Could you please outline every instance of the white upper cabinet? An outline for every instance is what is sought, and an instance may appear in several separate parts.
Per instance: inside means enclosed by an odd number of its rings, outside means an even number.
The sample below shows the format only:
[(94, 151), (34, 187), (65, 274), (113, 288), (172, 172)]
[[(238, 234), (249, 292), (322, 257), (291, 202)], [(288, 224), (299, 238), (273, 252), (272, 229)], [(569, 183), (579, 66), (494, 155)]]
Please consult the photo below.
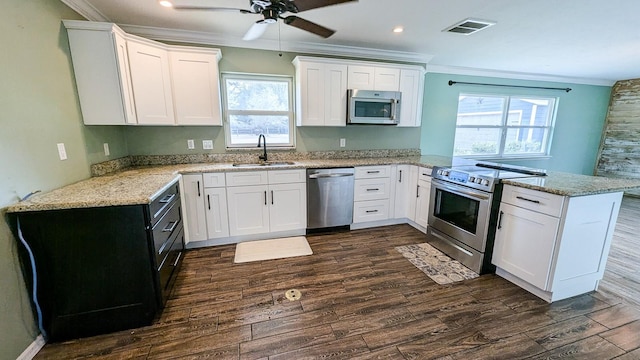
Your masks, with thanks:
[(179, 47), (171, 49), (169, 53), (171, 69), (171, 76), (173, 87), (173, 96), (175, 108), (176, 120), (177, 125), (213, 125), (222, 126), (222, 120), (220, 100), (220, 87), (218, 63), (221, 57), (220, 51), (201, 51), (196, 49)]
[(293, 62), (296, 69), (297, 126), (346, 126), (347, 108), (347, 89), (352, 89), (386, 91), (402, 91), (400, 120), (398, 126), (405, 127), (419, 127), (421, 123), (423, 90), (424, 86), (424, 68), (419, 66), (382, 63), (300, 56), (295, 58)]
[(84, 21), (64, 20), (68, 33), (74, 70), (84, 123), (88, 125), (221, 125), (219, 74), (217, 64), (220, 58), (220, 51), (216, 49), (167, 45), (125, 33), (116, 24)]
[(64, 24), (67, 29), (76, 82), (84, 123), (88, 125), (124, 125), (130, 123), (136, 124), (135, 106), (131, 87), (129, 63), (125, 38), (126, 34), (113, 24), (65, 20)]
[(167, 50), (146, 42), (129, 39), (127, 43), (131, 74), (138, 124), (143, 125), (171, 125), (175, 124), (172, 93), (171, 88), (171, 79), (169, 59)]
[(328, 62), (320, 62), (308, 61), (298, 58), (294, 62), (296, 70), (297, 126), (346, 126), (347, 86), (347, 65)]
[(419, 69), (400, 69), (400, 76), (399, 89), (402, 94), (400, 114), (399, 127), (419, 127), (421, 124), (422, 111), (424, 87), (424, 72)]
[(348, 88), (351, 89), (372, 90), (383, 91), (399, 91), (400, 68), (396, 68), (379, 66), (357, 65), (349, 65), (348, 70)]

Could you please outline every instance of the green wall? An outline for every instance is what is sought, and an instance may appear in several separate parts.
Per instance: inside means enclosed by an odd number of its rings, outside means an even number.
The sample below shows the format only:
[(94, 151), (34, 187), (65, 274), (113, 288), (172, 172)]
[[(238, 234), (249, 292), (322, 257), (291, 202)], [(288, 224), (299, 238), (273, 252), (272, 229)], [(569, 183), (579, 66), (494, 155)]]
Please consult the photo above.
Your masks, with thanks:
[[(383, 126), (351, 126), (347, 127), (296, 127), (296, 151), (301, 152), (328, 150), (398, 149), (417, 149), (420, 144), (420, 132), (415, 128), (403, 128)], [(224, 132), (221, 127), (125, 127), (125, 132), (130, 155), (213, 153), (225, 153)], [(242, 72), (262, 74), (273, 74), (294, 76), (295, 70), (292, 61), (297, 54), (283, 52), (221, 47), (222, 58), (219, 64), (220, 72)], [(215, 141), (213, 150), (202, 150), (202, 142), (206, 139)], [(192, 150), (187, 150), (187, 139), (195, 139), (196, 149)], [(339, 148), (339, 138), (346, 138), (346, 147)]]
[[(89, 177), (89, 165), (82, 124), (70, 60), (66, 32), (60, 22), (62, 18), (79, 19), (78, 15), (59, 1), (41, 0), (4, 0), (0, 17), (0, 42), (3, 46), (0, 62), (0, 122), (2, 129), (0, 133), (0, 208), (4, 208), (34, 190), (46, 191)], [(17, 243), (9, 230), (4, 211), (0, 209), (0, 276), (2, 280), (0, 290), (0, 359), (14, 359), (24, 351), (38, 334), (17, 258)], [(56, 143), (65, 142), (68, 160), (62, 161), (58, 160)]]
[[(504, 79), (434, 73), (428, 73), (426, 77), (421, 141), (420, 146), (422, 154), (433, 154), (451, 156), (453, 150), (458, 97), (460, 93), (471, 93), (550, 96), (558, 97), (557, 114), (549, 158), (535, 160), (499, 161), (506, 163), (542, 168), (549, 170), (592, 175), (596, 164), (596, 160), (609, 102), (611, 87), (562, 83)], [(464, 82), (476, 82), (509, 85), (572, 88), (570, 92), (550, 90), (539, 90), (468, 85), (448, 85), (449, 80)]]

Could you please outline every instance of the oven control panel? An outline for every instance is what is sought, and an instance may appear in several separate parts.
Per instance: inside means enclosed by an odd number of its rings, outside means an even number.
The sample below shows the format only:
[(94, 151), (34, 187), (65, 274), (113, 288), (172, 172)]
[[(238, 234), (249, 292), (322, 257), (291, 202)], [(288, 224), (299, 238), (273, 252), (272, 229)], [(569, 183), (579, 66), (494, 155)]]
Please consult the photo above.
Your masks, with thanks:
[(492, 192), (494, 187), (495, 179), (490, 177), (487, 177), (463, 171), (456, 170), (448, 168), (442, 168), (434, 167), (432, 174), (433, 178), (439, 179), (458, 184), (460, 184), (485, 191)]

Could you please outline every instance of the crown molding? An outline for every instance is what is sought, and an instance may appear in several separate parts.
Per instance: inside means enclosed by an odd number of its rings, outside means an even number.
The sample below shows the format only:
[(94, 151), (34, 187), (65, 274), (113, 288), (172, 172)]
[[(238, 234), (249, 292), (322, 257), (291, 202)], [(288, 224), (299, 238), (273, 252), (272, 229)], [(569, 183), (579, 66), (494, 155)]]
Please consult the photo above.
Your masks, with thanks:
[(574, 84), (578, 84), (604, 86), (613, 86), (616, 81), (605, 79), (599, 79), (570, 77), (544, 74), (526, 73), (482, 69), (431, 64), (427, 64), (427, 73), (439, 73), (457, 75), (480, 76), (508, 79), (512, 79), (536, 81), (555, 82)]
[(110, 22), (111, 20), (103, 14), (92, 5), (84, 0), (59, 0), (63, 3), (87, 19), (93, 21)]
[(119, 24), (122, 29), (128, 33), (160, 41), (166, 41), (232, 47), (311, 54), (348, 57), (423, 64), (427, 64), (433, 57), (432, 55), (418, 53), (349, 46), (317, 43), (286, 41), (280, 43), (276, 40), (260, 39), (252, 41), (245, 41), (239, 38), (204, 32), (131, 25)]

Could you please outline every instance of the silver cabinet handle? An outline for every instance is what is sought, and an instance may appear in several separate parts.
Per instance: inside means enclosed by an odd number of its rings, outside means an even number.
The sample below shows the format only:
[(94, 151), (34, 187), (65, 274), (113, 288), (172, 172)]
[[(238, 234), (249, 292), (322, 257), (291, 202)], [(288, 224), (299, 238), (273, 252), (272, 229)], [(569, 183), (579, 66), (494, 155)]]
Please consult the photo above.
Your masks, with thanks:
[(170, 194), (166, 196), (163, 199), (159, 200), (159, 203), (167, 203), (171, 202), (176, 195), (177, 194)]
[(540, 204), (540, 201), (536, 200), (534, 200), (526, 198), (520, 196), (516, 196), (516, 198), (522, 200), (537, 204)]
[(180, 252), (177, 257), (175, 261), (172, 265), (174, 267), (176, 267), (182, 255), (182, 252)]
[(179, 221), (172, 221), (174, 222), (169, 222), (162, 230), (162, 232), (173, 232), (173, 231), (176, 227)]

